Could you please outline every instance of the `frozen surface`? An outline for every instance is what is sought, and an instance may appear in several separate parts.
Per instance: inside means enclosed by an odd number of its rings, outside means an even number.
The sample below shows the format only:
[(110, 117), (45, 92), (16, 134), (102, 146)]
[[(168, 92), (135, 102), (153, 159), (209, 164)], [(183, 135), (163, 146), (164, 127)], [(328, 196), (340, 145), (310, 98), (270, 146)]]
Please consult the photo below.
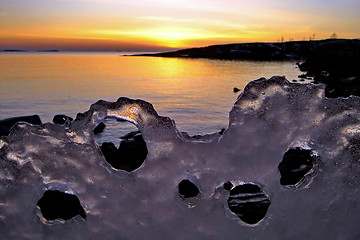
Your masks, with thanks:
[[(223, 135), (217, 134), (193, 138), (179, 132), (171, 118), (158, 116), (152, 105), (144, 101), (121, 98), (115, 103), (99, 101), (91, 106), (89, 111), (78, 115), (74, 121), (61, 125), (47, 123), (39, 126), (23, 123), (14, 126), (9, 136), (0, 139), (0, 229), (1, 237), (7, 239), (241, 239), (360, 239), (360, 206), (359, 202), (360, 170), (360, 128), (359, 97), (328, 99), (324, 97), (324, 87), (320, 85), (291, 83), (281, 77), (251, 81), (241, 94), (230, 113), (229, 124)], [(140, 130), (148, 148), (147, 158), (141, 167), (131, 172), (113, 169), (106, 161), (94, 139), (93, 129), (99, 122), (110, 117), (124, 119), (135, 124)], [(37, 204), (45, 192), (55, 190), (77, 196), (86, 214), (85, 219), (79, 215), (66, 221), (61, 219), (45, 220)], [(304, 177), (293, 185), (280, 184), (279, 164), (283, 161), (284, 154), (291, 149), (301, 149), (312, 154), (316, 160), (309, 165), (299, 163), (288, 171), (296, 173), (303, 171)], [(257, 197), (269, 204), (265, 217), (255, 224), (245, 223), (229, 208), (229, 203), (256, 201)], [(186, 198), (179, 191), (179, 183), (187, 179), (198, 188), (199, 194)], [(236, 186), (250, 184), (259, 187), (259, 193), (235, 193)]]

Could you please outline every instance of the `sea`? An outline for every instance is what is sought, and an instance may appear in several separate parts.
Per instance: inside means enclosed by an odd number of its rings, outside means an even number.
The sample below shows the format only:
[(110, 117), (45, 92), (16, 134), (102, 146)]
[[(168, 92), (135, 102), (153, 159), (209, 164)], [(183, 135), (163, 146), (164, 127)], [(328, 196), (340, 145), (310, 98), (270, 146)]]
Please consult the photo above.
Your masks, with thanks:
[[(298, 80), (298, 75), (302, 74), (294, 61), (240, 61), (201, 59), (171, 58), (132, 56), (126, 56), (118, 52), (52, 52), (46, 53), (23, 52), (19, 53), (0, 53), (0, 119), (18, 116), (38, 114), (43, 122), (52, 122), (54, 115), (63, 114), (75, 118), (77, 113), (87, 111), (92, 103), (100, 99), (111, 101), (115, 101), (120, 97), (128, 97), (134, 99), (141, 99), (151, 103), (159, 115), (169, 117), (174, 120), (179, 131), (186, 132), (190, 135), (199, 135), (216, 132), (228, 126), (228, 119), (229, 113), (240, 92), (232, 91), (235, 87), (241, 90), (251, 81), (262, 77), (269, 78), (276, 75), (286, 77), (289, 81)], [(107, 127), (104, 132), (97, 137), (99, 142), (118, 139), (127, 132), (137, 129), (130, 123), (125, 123), (109, 119), (105, 123)]]

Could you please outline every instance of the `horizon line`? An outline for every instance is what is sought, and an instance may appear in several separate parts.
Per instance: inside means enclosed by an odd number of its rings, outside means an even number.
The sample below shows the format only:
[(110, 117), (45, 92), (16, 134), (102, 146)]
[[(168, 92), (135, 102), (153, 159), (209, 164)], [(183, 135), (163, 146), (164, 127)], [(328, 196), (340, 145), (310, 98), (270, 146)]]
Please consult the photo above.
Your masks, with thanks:
[(95, 48), (76, 48), (56, 47), (56, 46), (49, 48), (44, 48), (40, 46), (36, 47), (20, 47), (4, 46), (0, 46), (0, 53), (11, 53), (32, 52), (45, 53), (68, 52), (117, 52), (122, 53), (141, 52), (148, 53), (165, 52), (165, 51), (169, 52), (181, 50), (186, 49), (200, 48), (204, 48), (213, 46), (217, 46), (237, 44), (251, 44), (255, 43), (272, 44), (296, 42), (306, 42), (315, 41), (313, 42), (328, 40), (360, 40), (360, 38), (327, 38), (323, 39), (298, 40), (278, 41), (264, 41), (242, 42), (234, 42), (208, 45), (197, 47), (174, 48), (158, 46), (141, 48), (141, 47), (133, 49), (131, 48), (122, 50), (120, 46), (119, 49), (104, 49), (93, 47)]

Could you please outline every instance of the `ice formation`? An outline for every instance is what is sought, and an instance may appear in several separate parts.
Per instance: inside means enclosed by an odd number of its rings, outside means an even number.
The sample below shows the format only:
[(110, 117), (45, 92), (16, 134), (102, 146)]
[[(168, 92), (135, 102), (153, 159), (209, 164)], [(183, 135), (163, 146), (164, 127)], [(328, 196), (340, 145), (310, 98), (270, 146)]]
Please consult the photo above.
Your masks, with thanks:
[[(329, 99), (324, 96), (324, 87), (320, 85), (290, 83), (283, 77), (251, 81), (239, 96), (230, 113), (229, 124), (223, 135), (215, 134), (193, 138), (178, 131), (173, 120), (158, 115), (151, 104), (144, 101), (120, 98), (115, 102), (98, 101), (86, 112), (78, 115), (74, 121), (66, 121), (64, 125), (46, 123), (38, 126), (20, 122), (13, 127), (9, 135), (0, 139), (0, 231), (2, 239), (241, 239), (360, 239), (360, 233), (360, 163), (360, 128), (359, 97)], [(129, 172), (112, 168), (95, 142), (93, 129), (109, 116), (134, 123), (141, 132), (149, 153), (140, 167)], [(74, 195), (79, 199), (80, 205), (70, 219), (58, 217), (47, 219), (39, 205), (39, 201), (50, 192)], [(57, 204), (66, 209), (68, 200)], [(51, 206), (51, 199), (46, 204)]]

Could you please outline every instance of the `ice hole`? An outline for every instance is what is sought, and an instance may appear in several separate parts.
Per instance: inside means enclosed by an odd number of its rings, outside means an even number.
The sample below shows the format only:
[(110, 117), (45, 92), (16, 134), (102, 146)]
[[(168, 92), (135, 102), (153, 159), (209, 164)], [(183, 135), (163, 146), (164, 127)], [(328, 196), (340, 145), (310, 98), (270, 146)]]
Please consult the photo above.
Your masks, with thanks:
[(100, 148), (106, 160), (114, 169), (127, 171), (128, 172), (134, 171), (134, 170), (139, 168), (144, 162), (147, 156), (148, 152), (147, 148), (146, 143), (143, 138), (141, 133), (135, 125), (129, 122), (108, 118), (104, 120), (106, 127), (103, 132), (96, 135), (95, 136), (97, 142), (100, 146)]
[(230, 196), (227, 202), (230, 210), (234, 213), (244, 222), (248, 224), (256, 224), (262, 220), (265, 216), (270, 205), (270, 200), (268, 197), (261, 189), (258, 185), (251, 183), (244, 183), (246, 184), (239, 185), (230, 189)]
[(184, 199), (186, 198), (190, 198), (198, 196), (199, 192), (199, 190), (197, 186), (189, 180), (185, 179), (178, 184), (178, 188), (180, 197)]
[(50, 190), (45, 192), (43, 196), (37, 203), (40, 209), (43, 216), (46, 220), (52, 220), (59, 219), (68, 220), (76, 216), (76, 215), (80, 215), (83, 219), (86, 219), (86, 214), (84, 209), (83, 209), (77, 196), (70, 194), (65, 193), (57, 190)]
[(313, 151), (309, 149), (305, 149), (298, 147), (289, 149), (284, 155), (283, 158), (278, 167), (281, 176), (280, 181), (281, 185), (289, 186), (298, 184), (314, 167), (316, 159), (316, 155)]

